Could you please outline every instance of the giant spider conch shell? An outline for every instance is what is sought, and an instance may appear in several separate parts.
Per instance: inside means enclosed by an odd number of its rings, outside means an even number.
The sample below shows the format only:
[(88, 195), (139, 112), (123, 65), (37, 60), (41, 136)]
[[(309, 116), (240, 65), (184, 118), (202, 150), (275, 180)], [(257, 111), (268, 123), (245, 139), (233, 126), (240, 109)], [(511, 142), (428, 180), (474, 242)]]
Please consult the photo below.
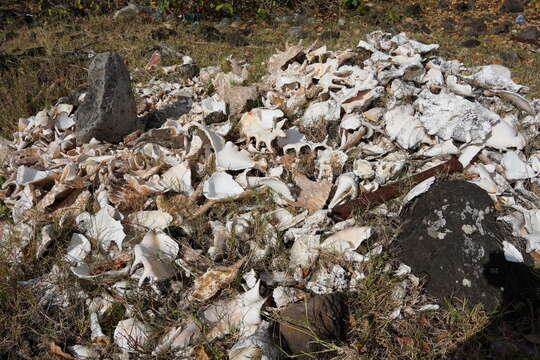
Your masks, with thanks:
[(403, 159), (401, 154), (397, 153), (392, 153), (387, 156), (382, 160), (376, 163), (375, 174), (375, 181), (380, 184), (385, 184), (389, 180), (393, 178), (398, 172), (402, 170), (406, 163), (405, 159)]
[(534, 177), (537, 175), (529, 165), (520, 157), (520, 153), (513, 151), (508, 151), (503, 155), (501, 163), (504, 168), (505, 174), (506, 179), (510, 180), (527, 179)]
[(285, 138), (278, 139), (278, 146), (282, 147), (284, 153), (288, 154), (290, 150), (294, 150), (295, 154), (299, 155), (304, 148), (308, 148), (312, 153), (316, 153), (317, 150), (329, 150), (330, 146), (326, 143), (326, 139), (321, 143), (317, 143), (305, 140), (305, 135), (300, 132), (295, 125), (287, 130)]
[(179, 246), (174, 240), (164, 233), (156, 230), (150, 230), (139, 244), (134, 246), (134, 250), (135, 258), (131, 268), (132, 273), (137, 265), (142, 264), (144, 268), (143, 273), (139, 281), (139, 286), (148, 278), (152, 282), (166, 279), (174, 275), (174, 270), (172, 263), (178, 254)]
[(161, 177), (161, 183), (166, 187), (176, 192), (181, 193), (185, 193), (189, 195), (194, 191), (191, 181), (191, 170), (188, 163), (186, 162), (177, 165), (172, 167), (164, 173)]
[(153, 230), (162, 230), (168, 227), (173, 221), (173, 217), (168, 213), (163, 211), (157, 210), (151, 211), (140, 211), (130, 214), (127, 218), (128, 223), (133, 226)]
[(526, 92), (529, 88), (516, 84), (512, 79), (510, 70), (502, 65), (496, 64), (491, 64), (493, 65), (481, 66), (480, 69), (476, 73), (470, 76), (462, 76), (463, 79), (479, 87), (485, 88), (489, 90), (507, 90), (513, 92)]
[(470, 85), (466, 84), (459, 84), (457, 81), (457, 77), (454, 75), (450, 75), (446, 77), (446, 82), (448, 89), (449, 89), (454, 93), (458, 95), (466, 97), (474, 95), (473, 94), (472, 88)]
[(328, 206), (329, 209), (331, 209), (342, 202), (348, 197), (351, 199), (355, 199), (358, 194), (358, 185), (356, 177), (353, 173), (344, 173), (337, 178), (336, 183), (336, 189), (335, 193)]
[(396, 141), (401, 146), (406, 149), (413, 148), (426, 138), (426, 133), (422, 124), (414, 115), (414, 109), (412, 105), (403, 105), (388, 111), (384, 114), (385, 128), (386, 132), (391, 139)]
[(341, 170), (348, 158), (348, 157), (343, 151), (335, 150), (329, 149), (331, 150), (319, 150), (316, 162), (319, 171), (318, 178), (320, 180), (325, 179), (330, 181), (333, 177), (334, 170)]
[(141, 321), (134, 318), (130, 318), (125, 320), (120, 321), (114, 331), (114, 343), (121, 349), (128, 352), (136, 352), (146, 345), (151, 336), (151, 328)]
[(301, 122), (304, 127), (310, 127), (315, 126), (318, 122), (323, 121), (335, 121), (339, 120), (340, 116), (340, 105), (334, 100), (326, 100), (328, 101), (311, 103), (305, 111), (303, 117), (301, 118)]
[(241, 194), (244, 192), (244, 189), (234, 180), (232, 176), (224, 172), (216, 172), (209, 178), (204, 182), (203, 189), (203, 193), (206, 198), (210, 200), (216, 200), (232, 198)]
[(321, 243), (320, 249), (334, 252), (343, 255), (345, 260), (350, 261), (356, 261), (361, 262), (365, 260), (364, 256), (356, 252), (358, 248), (363, 242), (371, 237), (373, 230), (371, 227), (353, 227), (338, 232), (334, 234)]
[(240, 120), (241, 134), (245, 136), (248, 142), (252, 139), (255, 139), (255, 146), (258, 150), (261, 143), (265, 145), (267, 149), (273, 152), (272, 143), (273, 140), (280, 137), (285, 137), (285, 132), (281, 129), (286, 120), (279, 121), (278, 123), (277, 120), (285, 115), (281, 110), (276, 109), (276, 110), (260, 108), (256, 108), (244, 114)]
[(202, 302), (210, 299), (223, 287), (231, 282), (235, 279), (239, 269), (244, 261), (243, 259), (230, 266), (223, 266), (210, 269), (203, 275), (195, 280), (192, 291), (189, 295), (190, 299)]
[(244, 338), (254, 334), (260, 326), (262, 320), (260, 315), (261, 309), (266, 300), (260, 296), (260, 279), (254, 287), (245, 293), (241, 294), (231, 301), (212, 305), (203, 314), (204, 318), (213, 325), (207, 335), (209, 339), (219, 338), (237, 330), (239, 338)]
[(536, 115), (536, 112), (532, 105), (529, 101), (519, 94), (514, 92), (503, 90), (497, 90), (492, 92), (496, 94), (496, 95), (512, 103), (519, 109), (528, 113), (532, 115)]
[(88, 308), (90, 318), (91, 340), (94, 343), (108, 344), (110, 340), (103, 332), (98, 317), (104, 314), (107, 310), (111, 308), (112, 302), (107, 299), (100, 297), (96, 297), (89, 301)]
[(87, 236), (96, 240), (105, 251), (109, 249), (111, 241), (115, 243), (119, 249), (121, 249), (123, 241), (126, 235), (124, 231), (121, 222), (114, 219), (109, 213), (108, 209), (104, 207), (98, 211), (95, 215), (91, 215), (88, 213), (83, 213), (77, 217), (77, 224), (85, 231)]
[(500, 122), (493, 127), (490, 135), (487, 139), (485, 143), (488, 146), (500, 150), (505, 150), (509, 148), (515, 148), (519, 150), (522, 150), (526, 144), (526, 140), (510, 121), (512, 119), (503, 118)]
[(494, 125), (500, 121), (500, 117), (496, 114), (485, 108), (476, 102), (471, 102), (454, 94), (442, 92), (436, 95), (425, 89), (420, 94), (414, 105), (418, 112), (418, 117), (430, 135), (436, 135), (445, 140), (452, 139), (464, 142), (468, 142), (482, 140), (488, 135)]

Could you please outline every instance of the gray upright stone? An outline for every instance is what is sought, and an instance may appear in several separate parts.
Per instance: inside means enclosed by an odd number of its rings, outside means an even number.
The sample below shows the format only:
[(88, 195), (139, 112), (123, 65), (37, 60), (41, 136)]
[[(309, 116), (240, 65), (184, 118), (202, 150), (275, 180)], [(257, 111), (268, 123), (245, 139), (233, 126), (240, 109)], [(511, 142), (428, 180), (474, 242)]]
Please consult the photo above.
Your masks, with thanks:
[(89, 89), (83, 102), (76, 112), (76, 138), (79, 145), (87, 142), (93, 138), (103, 141), (114, 143), (121, 141), (123, 137), (143, 127), (142, 121), (137, 118), (136, 103), (131, 88), (129, 71), (119, 55), (113, 51), (96, 55), (89, 68)]

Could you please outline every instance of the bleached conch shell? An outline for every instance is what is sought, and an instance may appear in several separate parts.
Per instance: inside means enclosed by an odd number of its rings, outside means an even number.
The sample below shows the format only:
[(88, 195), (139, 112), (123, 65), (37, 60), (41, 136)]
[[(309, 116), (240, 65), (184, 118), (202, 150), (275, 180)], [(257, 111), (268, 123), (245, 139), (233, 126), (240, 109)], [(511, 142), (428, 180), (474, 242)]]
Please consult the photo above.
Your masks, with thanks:
[(354, 90), (351, 94), (353, 96), (349, 96), (341, 102), (341, 106), (345, 111), (347, 113), (351, 113), (357, 111), (363, 111), (367, 109), (369, 105), (379, 98), (385, 94), (385, 88), (381, 86), (374, 87), (376, 88), (358, 91)]
[(18, 185), (39, 184), (53, 179), (50, 173), (46, 171), (42, 171), (38, 170), (25, 166), (20, 166), (17, 170), (17, 174), (16, 181)]
[(210, 299), (223, 287), (230, 283), (235, 279), (239, 269), (245, 260), (241, 260), (230, 266), (223, 266), (210, 269), (203, 275), (195, 280), (192, 291), (189, 295), (190, 299), (202, 302)]
[(436, 179), (437, 178), (433, 176), (421, 182), (415, 186), (408, 192), (404, 198), (402, 203), (402, 207), (410, 201), (416, 197), (420, 195), (429, 190), (429, 189)]
[(244, 189), (235, 181), (232, 176), (224, 172), (216, 172), (209, 178), (204, 182), (203, 189), (203, 193), (206, 198), (211, 200), (215, 200), (233, 198), (243, 193)]
[(207, 309), (203, 314), (204, 319), (213, 325), (207, 335), (209, 339), (220, 338), (237, 330), (239, 338), (244, 338), (253, 335), (259, 327), (262, 321), (260, 311), (267, 298), (260, 297), (260, 279), (254, 287), (245, 293), (241, 294), (231, 301), (214, 304)]
[(403, 105), (388, 111), (384, 114), (385, 128), (386, 132), (391, 139), (396, 141), (401, 146), (406, 149), (414, 148), (427, 137), (424, 127), (420, 121), (414, 116), (414, 109), (412, 105)]
[(176, 328), (171, 329), (164, 337), (152, 353), (152, 355), (156, 355), (160, 353), (169, 349), (175, 351), (183, 349), (194, 343), (201, 335), (201, 331), (200, 327), (196, 324), (194, 320), (190, 319), (187, 322)]
[(222, 100), (216, 95), (213, 95), (215, 96), (205, 98), (201, 102), (201, 107), (204, 115), (208, 115), (215, 112), (221, 112), (225, 114), (226, 114), (226, 103)]
[(277, 72), (280, 70), (285, 70), (289, 63), (290, 63), (298, 56), (303, 53), (304, 48), (302, 45), (301, 41), (296, 45), (290, 46), (286, 43), (284, 51), (273, 55), (269, 58), (268, 63), (268, 73), (272, 74)]
[(496, 114), (485, 108), (476, 102), (471, 102), (452, 93), (446, 93), (443, 91), (437, 95), (433, 94), (428, 90), (423, 90), (420, 94), (414, 105), (418, 113), (418, 117), (430, 135), (436, 135), (445, 140), (452, 139), (463, 142), (482, 141), (491, 131), (492, 127), (500, 121), (500, 117)]
[(274, 343), (270, 334), (268, 322), (262, 321), (256, 332), (252, 335), (241, 339), (236, 343), (233, 346), (228, 352), (229, 360), (249, 360), (253, 359), (268, 360), (277, 360), (281, 359), (281, 351)]
[(151, 328), (141, 321), (134, 318), (130, 318), (125, 320), (120, 321), (114, 331), (114, 343), (121, 349), (128, 352), (136, 352), (145, 346), (150, 338), (151, 332)]
[(519, 263), (523, 263), (524, 261), (523, 256), (519, 250), (512, 244), (507, 241), (503, 241), (503, 248), (505, 259), (510, 262)]
[(224, 224), (218, 221), (209, 221), (209, 224), (212, 229), (213, 237), (213, 245), (209, 247), (208, 252), (209, 256), (214, 260), (215, 260), (225, 252), (226, 248), (226, 242), (228, 238), (228, 233), (226, 228)]
[(464, 168), (466, 168), (470, 163), (475, 156), (482, 150), (484, 146), (482, 145), (466, 145), (460, 149), (461, 153), (458, 159)]
[(406, 161), (399, 153), (392, 153), (387, 156), (382, 160), (376, 163), (375, 172), (375, 181), (380, 184), (384, 184), (391, 179), (405, 167)]
[(375, 176), (375, 172), (373, 169), (372, 165), (369, 161), (362, 159), (356, 159), (353, 164), (353, 173), (361, 179), (370, 179), (374, 177)]
[(171, 225), (173, 221), (173, 217), (169, 213), (159, 210), (155, 210), (153, 211), (141, 211), (130, 214), (127, 218), (128, 223), (133, 226), (153, 230), (163, 230)]
[(496, 90), (498, 91), (493, 91), (496, 95), (512, 103), (519, 109), (528, 113), (532, 115), (536, 115), (536, 112), (532, 105), (529, 101), (519, 94), (514, 92), (503, 90)]
[(53, 225), (49, 224), (44, 226), (41, 230), (41, 240), (36, 251), (36, 256), (35, 254), (36, 259), (39, 259), (45, 252), (48, 248), (48, 246), (52, 243), (53, 239)]
[(292, 149), (297, 157), (303, 150), (307, 148), (310, 152), (315, 153), (319, 150), (328, 150), (332, 148), (326, 143), (327, 139), (320, 143), (317, 143), (305, 140), (305, 135), (300, 132), (297, 127), (294, 126), (287, 130), (285, 138), (278, 139), (278, 146), (282, 147), (285, 154), (289, 154)]
[(90, 238), (96, 240), (105, 251), (109, 249), (111, 242), (115, 243), (119, 249), (121, 249), (123, 240), (126, 236), (120, 221), (114, 219), (109, 213), (108, 208), (101, 208), (94, 216), (87, 213), (83, 213), (77, 217), (77, 223), (82, 229), (86, 231), (86, 235)]
[(365, 256), (358, 253), (356, 251), (361, 244), (366, 240), (370, 238), (373, 232), (373, 228), (369, 227), (353, 227), (338, 232), (334, 234), (321, 243), (320, 248), (321, 250), (325, 250), (337, 253), (344, 256), (344, 260), (361, 262), (365, 260)]
[(274, 301), (276, 304), (277, 308), (281, 308), (287, 306), (288, 304), (296, 302), (302, 299), (304, 295), (301, 291), (293, 287), (278, 286), (273, 290), (272, 294)]
[(504, 168), (505, 174), (506, 179), (511, 180), (528, 179), (536, 176), (537, 175), (529, 165), (526, 161), (521, 158), (519, 153), (515, 151), (508, 151), (503, 157), (501, 163)]
[(346, 173), (339, 176), (336, 181), (336, 189), (334, 195), (329, 204), (328, 207), (330, 209), (341, 203), (348, 198), (352, 200), (356, 198), (358, 194), (358, 184), (356, 176), (352, 173)]
[(174, 275), (174, 269), (172, 263), (177, 256), (179, 251), (179, 245), (171, 237), (160, 231), (152, 230), (147, 233), (139, 244), (134, 246), (134, 251), (135, 257), (131, 269), (132, 273), (138, 265), (142, 264), (144, 268), (143, 273), (139, 280), (139, 287), (147, 278), (152, 282), (163, 280), (169, 278)]
[(295, 268), (299, 267), (305, 269), (309, 269), (315, 262), (319, 255), (320, 239), (320, 235), (301, 234), (296, 237), (293, 245), (290, 252), (289, 267), (291, 268)]
[(333, 178), (334, 171), (341, 171), (346, 162), (349, 157), (342, 151), (329, 149), (331, 150), (319, 150), (316, 162), (319, 171), (318, 176), (318, 180), (332, 180)]
[(446, 83), (449, 90), (458, 95), (466, 97), (469, 97), (473, 95), (473, 91), (471, 86), (467, 84), (459, 84), (457, 81), (457, 77), (454, 75), (449, 75), (448, 77), (447, 75)]
[(192, 186), (191, 177), (191, 170), (188, 163), (184, 161), (184, 163), (174, 166), (168, 170), (162, 175), (161, 179), (161, 183), (167, 188), (176, 192), (180, 193), (184, 193), (190, 195), (194, 190)]
[(240, 133), (245, 136), (248, 143), (251, 139), (255, 139), (255, 146), (258, 150), (260, 144), (264, 144), (268, 150), (273, 152), (272, 141), (281, 137), (285, 137), (285, 133), (282, 128), (286, 120), (278, 121), (276, 120), (284, 116), (284, 114), (281, 110), (276, 110), (260, 108), (256, 108), (242, 115), (240, 122)]
[(93, 360), (98, 359), (100, 358), (100, 354), (98, 350), (98, 345), (88, 346), (90, 345), (84, 345), (76, 344), (78, 345), (69, 346), (68, 349), (70, 353), (76, 357), (76, 359), (81, 360)]
[(340, 116), (340, 105), (334, 100), (326, 100), (328, 101), (311, 103), (305, 111), (303, 116), (300, 121), (304, 127), (311, 127), (316, 126), (319, 122), (324, 121), (335, 121), (339, 120)]
[(80, 234), (74, 233), (71, 238), (70, 242), (67, 249), (67, 253), (65, 257), (66, 261), (71, 262), (76, 264), (83, 262), (86, 257), (91, 251), (91, 245), (88, 239), (84, 236)]
[(529, 88), (516, 84), (512, 79), (510, 70), (502, 65), (496, 64), (483, 66), (474, 74), (470, 76), (462, 76), (463, 79), (477, 86), (491, 90), (507, 90), (513, 92), (526, 92)]
[(447, 140), (437, 144), (425, 147), (416, 153), (417, 155), (431, 158), (444, 156), (449, 155), (456, 155), (460, 153), (460, 151), (454, 144), (452, 140)]
[(526, 141), (522, 134), (520, 133), (510, 121), (512, 119), (503, 118), (498, 124), (493, 127), (490, 135), (487, 139), (485, 143), (488, 146), (500, 150), (505, 150), (509, 148), (515, 148), (521, 150), (525, 147)]
[(242, 170), (250, 168), (255, 167), (256, 163), (253, 159), (252, 161), (250, 154), (245, 150), (239, 150), (238, 147), (231, 142), (227, 142), (222, 150), (218, 151), (216, 154), (216, 168), (221, 171), (228, 170)]
[(87, 300), (89, 315), (90, 319), (91, 339), (92, 343), (99, 344), (106, 344), (110, 343), (109, 337), (104, 334), (102, 330), (101, 326), (99, 322), (99, 316), (102, 316), (107, 310), (111, 308), (112, 302), (104, 298), (100, 297), (96, 297), (89, 301)]

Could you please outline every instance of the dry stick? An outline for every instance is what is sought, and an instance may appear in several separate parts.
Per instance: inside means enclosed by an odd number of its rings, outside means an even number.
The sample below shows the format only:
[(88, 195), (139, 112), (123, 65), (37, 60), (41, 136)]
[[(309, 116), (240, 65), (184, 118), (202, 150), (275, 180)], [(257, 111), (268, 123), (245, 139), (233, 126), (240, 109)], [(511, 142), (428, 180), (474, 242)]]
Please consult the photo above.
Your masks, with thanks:
[(383, 203), (398, 196), (406, 184), (410, 184), (415, 185), (431, 177), (443, 174), (449, 174), (455, 172), (459, 172), (463, 171), (463, 166), (454, 156), (452, 159), (442, 164), (410, 177), (383, 187), (376, 191), (372, 192), (361, 192), (358, 198), (333, 208), (332, 213), (336, 217), (344, 220), (348, 218), (355, 209), (365, 210)]
[(194, 213), (189, 216), (190, 221), (191, 220), (204, 214), (211, 208), (216, 204), (234, 201), (247, 198), (255, 195), (261, 193), (257, 191), (246, 191), (236, 196), (227, 198), (210, 200), (205, 203), (198, 208)]

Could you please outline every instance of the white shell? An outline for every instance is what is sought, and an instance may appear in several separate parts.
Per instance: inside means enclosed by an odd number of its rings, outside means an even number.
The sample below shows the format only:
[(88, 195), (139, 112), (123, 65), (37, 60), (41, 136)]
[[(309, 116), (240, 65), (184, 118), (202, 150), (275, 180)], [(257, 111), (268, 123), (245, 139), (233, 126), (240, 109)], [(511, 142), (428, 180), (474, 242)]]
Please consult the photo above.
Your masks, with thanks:
[(139, 349), (147, 344), (151, 334), (151, 328), (135, 318), (130, 318), (125, 320), (120, 321), (114, 331), (114, 341), (117, 346), (123, 350), (129, 352), (135, 352)]
[(244, 150), (239, 150), (238, 147), (231, 142), (227, 142), (222, 150), (218, 151), (216, 154), (216, 168), (221, 171), (226, 170), (242, 170), (254, 167), (255, 163), (251, 158), (249, 153)]
[(264, 144), (268, 150), (273, 151), (272, 142), (275, 138), (285, 137), (285, 132), (281, 129), (284, 124), (285, 120), (278, 122), (276, 120), (284, 116), (284, 114), (281, 110), (276, 110), (260, 108), (256, 108), (242, 115), (240, 122), (241, 134), (245, 136), (248, 143), (251, 139), (255, 139), (255, 146), (258, 150), (260, 144)]
[(168, 170), (162, 175), (161, 179), (161, 183), (167, 188), (179, 193), (185, 193), (190, 194), (194, 191), (192, 186), (191, 179), (191, 170), (187, 162), (174, 166)]
[(412, 188), (403, 199), (402, 206), (403, 206), (416, 197), (420, 195), (429, 190), (429, 189), (436, 179), (437, 178), (433, 176), (421, 182)]
[(238, 196), (244, 192), (244, 189), (234, 180), (232, 176), (224, 172), (216, 172), (208, 179), (204, 182), (203, 189), (203, 193), (206, 198), (211, 200), (215, 200), (226, 199)]
[(515, 151), (509, 151), (503, 156), (501, 164), (504, 168), (505, 172), (505, 177), (509, 180), (528, 179), (536, 176), (536, 175), (532, 168), (528, 165), (526, 161), (522, 160), (519, 153)]
[(528, 90), (526, 87), (518, 85), (512, 80), (510, 70), (502, 65), (495, 64), (480, 67), (479, 71), (471, 76), (466, 77), (464, 76), (463, 78), (473, 84), (480, 87), (492, 90), (507, 90), (513, 92), (519, 92)]
[(385, 113), (384, 118), (386, 132), (391, 139), (396, 141), (403, 148), (407, 149), (416, 147), (422, 140), (426, 138), (426, 133), (422, 124), (414, 115), (414, 108), (410, 105), (406, 105), (404, 106), (399, 106)]
[(468, 97), (473, 95), (472, 87), (470, 85), (466, 84), (459, 84), (457, 81), (457, 77), (453, 75), (449, 75), (446, 80), (447, 85), (448, 89), (449, 89), (454, 93), (461, 96)]
[(331, 209), (342, 202), (348, 197), (351, 199), (355, 199), (358, 194), (358, 185), (356, 177), (353, 173), (346, 173), (339, 176), (336, 181), (336, 188), (335, 193), (328, 206), (329, 209)]
[(503, 248), (505, 259), (510, 262), (519, 263), (523, 263), (524, 261), (523, 256), (519, 250), (512, 244), (507, 241), (503, 241)]
[(504, 118), (497, 124), (493, 127), (490, 135), (487, 139), (485, 143), (488, 146), (500, 150), (505, 150), (509, 148), (515, 148), (522, 151), (526, 144), (526, 140), (516, 128)]
[(77, 217), (77, 223), (82, 229), (86, 231), (86, 235), (90, 238), (96, 240), (105, 251), (109, 249), (111, 241), (115, 243), (120, 250), (122, 247), (122, 243), (126, 235), (123, 229), (121, 222), (114, 219), (109, 213), (108, 209), (105, 207), (98, 211), (94, 216), (87, 213), (83, 213)]
[(162, 230), (170, 226), (173, 221), (173, 217), (169, 213), (159, 210), (152, 211), (141, 211), (130, 214), (127, 218), (128, 223), (131, 225), (140, 227), (152, 230)]
[(133, 248), (135, 256), (131, 269), (132, 273), (138, 265), (142, 264), (144, 268), (143, 273), (139, 280), (139, 287), (147, 278), (152, 282), (166, 279), (174, 275), (174, 270), (172, 263), (178, 254), (179, 246), (174, 240), (164, 233), (152, 230), (146, 234), (141, 242)]
[(300, 267), (306, 269), (310, 268), (318, 257), (319, 253), (320, 241), (320, 236), (318, 235), (301, 234), (297, 236), (296, 235), (294, 243), (290, 251), (289, 267), (293, 268)]
[(65, 256), (66, 261), (74, 263), (79, 263), (83, 262), (86, 257), (91, 251), (91, 245), (88, 239), (84, 236), (80, 234), (75, 233), (72, 234), (70, 242), (67, 249), (67, 253)]
[(356, 252), (359, 246), (366, 240), (370, 238), (373, 232), (373, 228), (369, 227), (353, 227), (341, 231), (334, 234), (328, 238), (321, 244), (320, 248), (341, 254), (346, 261), (357, 261), (361, 262), (365, 260), (364, 256)]

